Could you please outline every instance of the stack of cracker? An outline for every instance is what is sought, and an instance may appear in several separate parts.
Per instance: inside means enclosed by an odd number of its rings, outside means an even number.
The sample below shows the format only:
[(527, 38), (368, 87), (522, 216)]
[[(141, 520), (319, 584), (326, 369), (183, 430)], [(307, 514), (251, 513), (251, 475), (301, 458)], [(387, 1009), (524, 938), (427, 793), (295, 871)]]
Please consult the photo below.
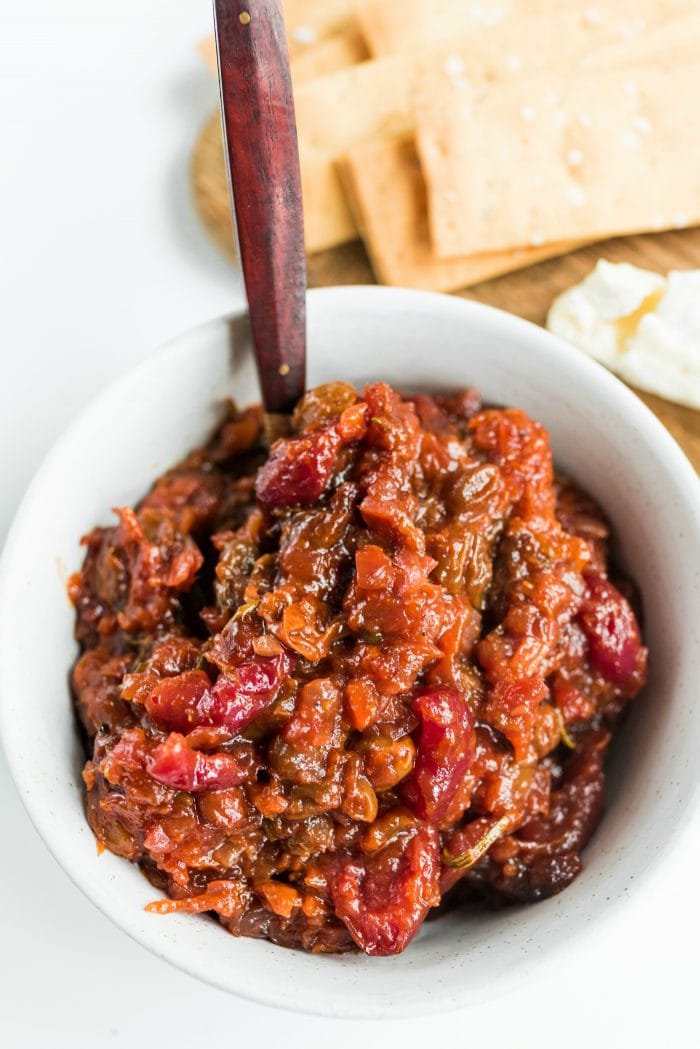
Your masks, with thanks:
[[(562, 253), (579, 244), (610, 236), (700, 225), (700, 9), (696, 0), (429, 0), (284, 0), (298, 125), (308, 252), (321, 251), (362, 236), (379, 281), (399, 285), (451, 291)], [(216, 68), (212, 42), (202, 46), (209, 63)], [(221, 171), (222, 208), (226, 208), (226, 181)]]

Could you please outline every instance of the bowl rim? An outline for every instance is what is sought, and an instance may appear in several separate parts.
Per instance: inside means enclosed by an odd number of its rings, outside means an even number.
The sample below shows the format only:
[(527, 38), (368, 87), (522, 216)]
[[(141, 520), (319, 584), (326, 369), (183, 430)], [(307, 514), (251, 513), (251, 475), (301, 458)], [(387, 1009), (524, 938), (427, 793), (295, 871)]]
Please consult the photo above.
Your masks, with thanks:
[[(312, 1009), (307, 1001), (299, 1001), (293, 987), (285, 1001), (263, 990), (237, 989), (214, 974), (207, 976), (173, 958), (122, 920), (120, 905), (108, 906), (96, 898), (91, 880), (65, 858), (60, 833), (42, 803), (44, 787), (37, 788), (19, 754), (4, 699), (9, 677), (4, 625), (11, 619), (11, 595), (5, 584), (26, 520), (30, 518), (37, 493), (71, 437), (138, 375), (156, 368), (174, 344), (221, 329), (246, 313), (245, 307), (192, 327), (167, 339), (138, 362), (120, 373), (95, 396), (89, 399), (72, 422), (63, 430), (35, 472), (16, 511), (0, 555), (0, 738), (19, 797), (37, 832), (55, 860), (84, 895), (122, 931), (159, 958), (209, 984), (260, 1004), (309, 1015), (363, 1019), (392, 1019), (379, 1007), (365, 1010), (335, 1007), (321, 999)], [(695, 511), (696, 535), (700, 538), (700, 479), (675, 439), (636, 394), (600, 364), (540, 326), (497, 308), (472, 300), (421, 290), (368, 285), (329, 286), (308, 291), (309, 301), (319, 301), (384, 299), (399, 316), (402, 303), (424, 303), (427, 307), (461, 314), (467, 324), (469, 314), (483, 317), (505, 337), (534, 348), (536, 353), (552, 356), (563, 349), (567, 354), (567, 368), (586, 373), (608, 387), (625, 409), (626, 424), (639, 424), (645, 444), (653, 440), (667, 470), (673, 473), (680, 498)], [(670, 832), (668, 843), (674, 845), (692, 820), (700, 802), (700, 776), (689, 793), (683, 812)], [(466, 1003), (438, 996), (404, 1008), (402, 1015), (425, 1015), (461, 1007)], [(654, 874), (672, 851), (654, 856), (635, 882), (635, 891)], [(628, 900), (634, 893), (616, 898), (616, 905)], [(576, 933), (581, 938), (588, 933), (584, 928)], [(549, 947), (548, 958), (557, 951)]]

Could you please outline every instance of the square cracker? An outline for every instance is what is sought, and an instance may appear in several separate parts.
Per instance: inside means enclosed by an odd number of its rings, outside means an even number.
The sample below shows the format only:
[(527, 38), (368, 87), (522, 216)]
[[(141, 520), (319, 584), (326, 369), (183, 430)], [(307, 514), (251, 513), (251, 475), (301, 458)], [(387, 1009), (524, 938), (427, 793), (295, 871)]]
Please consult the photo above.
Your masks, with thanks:
[(290, 61), (292, 78), (295, 88), (353, 65), (366, 61), (370, 57), (361, 33), (348, 29), (326, 38), (317, 44), (297, 53)]
[[(652, 23), (657, 24), (697, 12), (697, 0), (594, 0), (590, 4), (581, 0), (425, 0), (354, 0), (353, 9), (356, 22), (372, 55), (377, 57), (417, 48), (423, 49), (471, 36), (477, 45), (488, 46), (490, 37), (515, 45), (516, 51), (531, 46), (538, 50), (538, 37), (547, 32), (547, 22), (551, 19), (554, 31), (563, 16), (595, 33), (602, 33), (625, 42), (632, 41)], [(566, 46), (565, 36), (560, 34), (562, 42)]]
[[(552, 11), (550, 0), (532, 0), (544, 12), (535, 18), (535, 5), (525, 25), (509, 21), (495, 26), (487, 33), (454, 40), (449, 46), (399, 54), (344, 69), (330, 77), (303, 85), (294, 93), (301, 151), (314, 159), (314, 170), (305, 174), (305, 205), (308, 218), (310, 251), (331, 247), (354, 235), (355, 231), (335, 166), (336, 160), (361, 142), (409, 133), (415, 126), (414, 104), (422, 95), (441, 99), (448, 88), (460, 89), (471, 84), (512, 80), (542, 68), (569, 67), (571, 62), (588, 60), (612, 64), (622, 61), (646, 60), (664, 53), (668, 39), (677, 37), (679, 20), (671, 21), (664, 27), (649, 17), (633, 40), (621, 41), (617, 24), (581, 21), (579, 4), (572, 16), (572, 0), (565, 0)], [(613, 0), (621, 11), (642, 7), (658, 12), (666, 8), (663, 0)], [(533, 40), (533, 47), (523, 47), (525, 30)], [(325, 213), (320, 214), (318, 202), (322, 200)], [(455, 100), (448, 96), (446, 103), (454, 107)], [(676, 6), (689, 0), (671, 0)]]
[(453, 93), (434, 96), (417, 106), (417, 143), (428, 190), (431, 236), (436, 254), (443, 259), (546, 242), (559, 238), (583, 239), (700, 224), (700, 63), (658, 63), (596, 70), (595, 74), (563, 71), (524, 78), (517, 83), (473, 87), (460, 93), (457, 104)]
[(310, 253), (325, 250), (356, 239), (358, 235), (357, 227), (331, 161), (326, 154), (300, 143), (300, 160), (306, 249)]
[(484, 0), (479, 4), (458, 0), (354, 0), (353, 11), (356, 22), (372, 55), (378, 57), (461, 37), (473, 30), (482, 30), (501, 23), (513, 13), (522, 17), (527, 0)]
[(377, 276), (383, 283), (443, 291), (452, 291), (569, 251), (579, 245), (564, 242), (528, 249), (478, 255), (459, 259), (439, 260), (433, 255), (429, 237), (424, 184), (413, 141), (409, 136), (390, 140), (364, 143), (351, 150), (341, 161), (339, 166), (350, 204)]
[[(451, 82), (461, 84), (461, 76), (454, 77), (454, 69), (464, 64), (473, 80), (519, 76), (518, 65), (511, 60), (513, 24), (492, 27), (487, 33), (454, 40), (447, 50), (431, 48), (411, 54), (396, 55), (344, 69), (315, 82), (302, 82), (334, 61), (353, 37), (350, 29), (338, 31), (348, 17), (349, 3), (329, 2), (327, 6), (315, 0), (286, 0), (285, 9), (290, 25), (295, 12), (319, 19), (318, 42), (297, 50), (296, 57), (292, 59), (304, 190), (307, 244), (310, 252), (332, 247), (354, 238), (358, 234), (336, 172), (335, 160), (357, 144), (373, 138), (384, 138), (414, 129), (414, 101), (419, 94), (438, 92)], [(572, 0), (558, 0), (558, 6), (545, 17), (536, 17), (533, 5), (528, 31), (539, 34), (540, 44), (547, 40), (546, 25), (555, 42), (563, 35), (567, 45), (562, 48), (538, 46), (523, 54), (522, 68), (524, 72), (551, 64), (583, 49), (591, 54), (617, 38), (617, 30), (588, 24), (572, 25), (568, 13)], [(629, 54), (658, 49), (659, 27), (651, 22), (633, 41), (619, 45)], [(526, 0), (537, 6), (543, 0)], [(630, 0), (614, 0), (625, 6)], [(388, 7), (394, 0), (382, 0)], [(414, 0), (400, 0), (408, 5)]]

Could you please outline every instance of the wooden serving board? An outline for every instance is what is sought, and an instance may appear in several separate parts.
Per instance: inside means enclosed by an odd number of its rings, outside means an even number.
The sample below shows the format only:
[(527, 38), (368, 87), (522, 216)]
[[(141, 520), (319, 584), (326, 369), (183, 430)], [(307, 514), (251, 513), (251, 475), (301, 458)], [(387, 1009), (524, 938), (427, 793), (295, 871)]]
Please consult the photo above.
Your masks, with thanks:
[[(586, 276), (601, 256), (613, 262), (627, 262), (664, 273), (672, 269), (700, 268), (700, 228), (618, 238), (585, 247), (569, 254), (468, 288), (456, 294), (503, 309), (538, 324), (543, 324), (550, 305), (557, 295)], [(207, 230), (225, 253), (236, 260), (230, 217), (221, 184), (221, 144), (217, 118), (205, 128), (196, 145), (192, 160), (191, 177), (195, 205)], [(308, 257), (308, 281), (310, 287), (333, 285), (376, 283), (363, 244), (359, 241)], [(677, 440), (696, 469), (700, 472), (700, 412), (643, 392), (636, 391)]]

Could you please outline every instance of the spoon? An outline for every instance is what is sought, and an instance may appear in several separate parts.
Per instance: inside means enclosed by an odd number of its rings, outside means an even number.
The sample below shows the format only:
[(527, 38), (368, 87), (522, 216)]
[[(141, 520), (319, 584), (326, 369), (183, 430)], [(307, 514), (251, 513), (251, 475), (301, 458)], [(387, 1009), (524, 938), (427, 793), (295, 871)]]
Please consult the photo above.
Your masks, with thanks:
[(229, 188), (248, 303), (252, 337), (266, 417), (266, 432), (269, 439), (288, 430), (288, 415), (305, 390), (306, 331), (305, 314), (306, 270), (300, 169), (293, 97), (284, 23), (279, 0), (213, 0), (225, 150), (229, 179)]

